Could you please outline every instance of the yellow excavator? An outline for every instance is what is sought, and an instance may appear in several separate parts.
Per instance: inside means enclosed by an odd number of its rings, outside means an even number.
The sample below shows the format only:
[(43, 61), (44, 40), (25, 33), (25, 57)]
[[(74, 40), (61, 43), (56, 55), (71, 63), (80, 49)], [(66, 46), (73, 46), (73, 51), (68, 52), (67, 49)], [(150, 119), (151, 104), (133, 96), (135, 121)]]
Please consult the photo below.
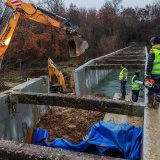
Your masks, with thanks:
[[(32, 4), (23, 2), (24, 1), (18, 0), (7, 0), (3, 11), (0, 16), (0, 66), (2, 61), (10, 42), (18, 23), (20, 17), (28, 18), (29, 19), (40, 23), (46, 25), (53, 27), (55, 27), (65, 31), (67, 33), (68, 37), (69, 53), (70, 57), (75, 57), (80, 55), (85, 52), (85, 51), (88, 47), (88, 45), (87, 41), (83, 39), (83, 38), (79, 33), (79, 28), (71, 23), (69, 19), (64, 18), (54, 13), (49, 12)], [(9, 13), (9, 18), (4, 18), (6, 12)]]
[(66, 89), (66, 85), (65, 80), (63, 74), (58, 68), (54, 62), (49, 58), (48, 59), (48, 71), (50, 86), (50, 92), (53, 93), (64, 93)]

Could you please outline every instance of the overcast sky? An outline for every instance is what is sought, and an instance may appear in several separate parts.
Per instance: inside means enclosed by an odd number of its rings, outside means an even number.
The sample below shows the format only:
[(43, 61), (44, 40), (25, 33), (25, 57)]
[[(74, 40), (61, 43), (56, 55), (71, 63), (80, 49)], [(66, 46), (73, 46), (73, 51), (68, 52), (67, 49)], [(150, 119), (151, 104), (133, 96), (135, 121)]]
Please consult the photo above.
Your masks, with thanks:
[[(67, 5), (68, 7), (71, 2), (75, 4), (79, 7), (83, 7), (90, 8), (90, 7), (98, 9), (104, 4), (105, 0), (65, 0), (66, 5)], [(137, 6), (139, 7), (143, 7), (147, 4), (153, 3), (155, 0), (123, 0), (122, 5), (126, 7), (133, 7)]]
[[(91, 8), (96, 8), (97, 10), (100, 9), (105, 2), (105, 0), (64, 0), (65, 4), (67, 7), (72, 3), (77, 5), (77, 7), (85, 7), (86, 9)], [(156, 1), (160, 2), (160, 0), (122, 0), (122, 5), (125, 7), (143, 7), (148, 4), (152, 4)], [(32, 0), (34, 3), (34, 1), (38, 2), (39, 1), (44, 1), (42, 0)], [(27, 0), (22, 0), (25, 1), (29, 1)]]

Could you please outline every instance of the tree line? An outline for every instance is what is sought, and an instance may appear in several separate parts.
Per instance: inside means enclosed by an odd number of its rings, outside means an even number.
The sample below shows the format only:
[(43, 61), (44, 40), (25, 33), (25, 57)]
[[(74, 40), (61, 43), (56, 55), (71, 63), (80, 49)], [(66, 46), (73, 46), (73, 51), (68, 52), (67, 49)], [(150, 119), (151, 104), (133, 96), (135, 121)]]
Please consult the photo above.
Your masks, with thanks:
[[(46, 9), (51, 12), (54, 12), (62, 16), (69, 18), (73, 24), (80, 26), (81, 33), (87, 40), (89, 44), (89, 48), (86, 54), (82, 55), (82, 58), (79, 59), (80, 63), (84, 63), (84, 61), (88, 61), (89, 59), (104, 55), (123, 47), (127, 46), (131, 42), (148, 43), (150, 38), (154, 36), (160, 36), (160, 1), (156, 1), (154, 4), (147, 5), (143, 8), (131, 8), (124, 8), (121, 4), (122, 0), (112, 0), (110, 1), (106, 0), (102, 7), (98, 10), (91, 8), (90, 9), (82, 8), (77, 7), (75, 4), (71, 4), (67, 9), (65, 6), (65, 0), (42, 0), (37, 5)], [(52, 58), (56, 61), (65, 61), (69, 59), (68, 53), (68, 49), (66, 41), (66, 37), (63, 32), (56, 29), (47, 27), (25, 19), (21, 19), (18, 27), (11, 43), (10, 49), (8, 51), (6, 63), (12, 63), (15, 59), (15, 55), (20, 58), (29, 62), (33, 59), (32, 63), (38, 64), (36, 60), (41, 60), (45, 62), (48, 56)]]

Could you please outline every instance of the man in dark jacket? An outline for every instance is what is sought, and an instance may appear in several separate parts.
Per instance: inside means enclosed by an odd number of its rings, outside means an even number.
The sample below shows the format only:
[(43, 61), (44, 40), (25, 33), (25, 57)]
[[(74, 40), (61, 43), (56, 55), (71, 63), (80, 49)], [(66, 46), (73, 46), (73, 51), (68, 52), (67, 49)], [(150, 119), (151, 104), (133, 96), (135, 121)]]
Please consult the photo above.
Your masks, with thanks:
[[(153, 102), (153, 95), (155, 95), (156, 93), (157, 102), (160, 102), (160, 37), (156, 37), (151, 39), (151, 43), (152, 47), (149, 54), (147, 65), (147, 75), (146, 79), (152, 79), (156, 82), (154, 83), (152, 88), (149, 88), (148, 97), (148, 101), (149, 105), (147, 106), (151, 107)], [(157, 108), (159, 105), (159, 103), (157, 103), (155, 107)]]

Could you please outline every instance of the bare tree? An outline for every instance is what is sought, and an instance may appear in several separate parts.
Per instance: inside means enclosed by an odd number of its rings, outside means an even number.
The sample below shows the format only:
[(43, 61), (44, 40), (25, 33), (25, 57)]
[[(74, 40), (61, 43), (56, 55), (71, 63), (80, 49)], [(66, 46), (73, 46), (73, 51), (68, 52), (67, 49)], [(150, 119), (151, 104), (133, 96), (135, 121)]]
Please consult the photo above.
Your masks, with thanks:
[(51, 12), (55, 12), (55, 13), (63, 15), (65, 11), (64, 7), (65, 5), (64, 4), (64, 0), (42, 0), (44, 1), (39, 1), (38, 5), (46, 9)]
[(154, 5), (152, 5), (152, 18), (155, 19), (159, 20), (160, 16), (160, 0), (156, 0), (158, 1), (155, 1)]
[(4, 6), (4, 1), (2, 0), (0, 0), (0, 14), (3, 10)]
[(106, 8), (110, 8), (114, 9), (116, 13), (119, 11), (121, 2), (123, 1), (121, 0), (110, 0), (112, 1), (106, 0), (104, 6)]

